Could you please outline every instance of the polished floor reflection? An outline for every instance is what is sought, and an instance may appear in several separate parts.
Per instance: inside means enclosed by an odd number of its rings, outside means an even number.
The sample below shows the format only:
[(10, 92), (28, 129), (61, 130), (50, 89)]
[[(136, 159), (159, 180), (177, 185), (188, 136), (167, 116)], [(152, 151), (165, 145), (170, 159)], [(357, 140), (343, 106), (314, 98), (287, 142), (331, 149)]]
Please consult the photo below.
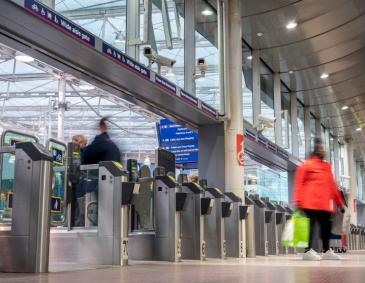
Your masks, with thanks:
[(282, 283), (361, 283), (365, 282), (365, 252), (354, 252), (343, 255), (344, 259), (339, 262), (330, 261), (314, 262), (303, 262), (299, 256), (261, 257), (253, 259), (237, 260), (239, 259), (217, 260), (211, 259), (205, 262), (187, 261), (180, 263), (136, 262), (125, 268), (115, 267), (111, 268), (89, 267), (89, 270), (81, 271), (82, 266), (73, 265), (69, 263), (61, 266), (52, 266), (52, 270), (73, 270), (68, 272), (57, 272), (41, 275), (13, 274), (0, 274), (0, 283), (72, 283), (102, 283), (113, 283), (118, 282), (127, 283), (138, 282), (161, 283), (193, 283), (197, 282), (212, 283), (218, 282), (267, 283), (277, 282)]

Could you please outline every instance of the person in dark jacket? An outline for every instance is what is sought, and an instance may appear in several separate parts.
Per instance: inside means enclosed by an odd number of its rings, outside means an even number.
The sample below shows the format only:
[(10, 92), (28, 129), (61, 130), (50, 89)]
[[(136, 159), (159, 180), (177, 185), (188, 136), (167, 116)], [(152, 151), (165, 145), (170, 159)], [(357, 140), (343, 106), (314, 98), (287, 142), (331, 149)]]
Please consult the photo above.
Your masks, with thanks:
[(121, 162), (121, 154), (118, 148), (114, 142), (110, 138), (108, 134), (108, 128), (107, 123), (108, 119), (105, 117), (100, 120), (99, 124), (99, 128), (100, 134), (95, 137), (91, 144), (88, 145), (82, 149), (81, 156), (82, 160), (82, 164), (97, 164), (102, 161), (114, 161)]

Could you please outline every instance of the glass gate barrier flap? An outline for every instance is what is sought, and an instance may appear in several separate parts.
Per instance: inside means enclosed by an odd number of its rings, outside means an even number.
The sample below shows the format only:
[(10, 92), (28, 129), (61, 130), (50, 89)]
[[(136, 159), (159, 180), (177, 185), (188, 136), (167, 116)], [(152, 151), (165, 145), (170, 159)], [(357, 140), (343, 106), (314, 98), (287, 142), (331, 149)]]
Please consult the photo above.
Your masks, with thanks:
[(65, 193), (66, 185), (66, 160), (67, 146), (63, 143), (54, 139), (50, 139), (47, 143), (47, 147), (52, 155), (53, 172), (51, 202), (51, 226), (65, 226), (65, 205), (66, 197)]
[[(1, 172), (0, 179), (1, 177), (0, 190), (0, 224), (6, 224), (10, 230), (10, 225), (12, 218), (12, 214), (14, 191), (14, 177), (15, 157), (15, 153), (3, 152), (5, 153), (1, 153), (0, 166), (1, 164)], [(24, 133), (8, 130), (3, 132), (1, 139), (1, 146), (15, 146), (17, 143), (30, 141), (31, 142), (37, 142), (37, 138), (33, 136)]]
[(15, 150), (14, 161), (13, 190), (14, 193), (11, 202), (11, 229), (7, 231), (3, 229), (0, 232), (0, 251), (0, 272), (48, 272), (49, 238), (50, 196), (52, 182), (51, 177), (51, 165), (52, 157), (49, 151), (41, 145), (33, 142), (19, 142), (15, 144)]

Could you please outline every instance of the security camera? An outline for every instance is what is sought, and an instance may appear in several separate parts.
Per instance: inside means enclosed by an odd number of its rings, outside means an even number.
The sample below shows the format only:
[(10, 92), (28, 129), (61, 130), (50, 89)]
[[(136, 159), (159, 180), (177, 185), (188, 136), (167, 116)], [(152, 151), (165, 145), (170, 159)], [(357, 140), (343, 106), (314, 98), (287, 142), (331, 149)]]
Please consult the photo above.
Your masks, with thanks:
[(203, 78), (205, 77), (206, 69), (207, 71), (207, 66), (204, 58), (198, 58), (197, 61), (197, 66), (200, 72), (200, 74), (196, 75), (195, 73), (193, 76), (193, 80), (200, 79), (198, 78)]
[(164, 66), (171, 68), (173, 67), (176, 62), (176, 60), (165, 57), (160, 55), (154, 50), (150, 47), (145, 47), (144, 50), (144, 56), (149, 59), (149, 63), (148, 67), (151, 68), (152, 64), (156, 63), (158, 66), (158, 73), (159, 75), (161, 71), (161, 67)]
[(257, 132), (260, 133), (266, 129), (267, 128), (273, 128), (276, 120), (278, 118), (274, 117), (271, 117), (265, 116), (261, 114), (258, 117), (258, 125), (256, 127)]

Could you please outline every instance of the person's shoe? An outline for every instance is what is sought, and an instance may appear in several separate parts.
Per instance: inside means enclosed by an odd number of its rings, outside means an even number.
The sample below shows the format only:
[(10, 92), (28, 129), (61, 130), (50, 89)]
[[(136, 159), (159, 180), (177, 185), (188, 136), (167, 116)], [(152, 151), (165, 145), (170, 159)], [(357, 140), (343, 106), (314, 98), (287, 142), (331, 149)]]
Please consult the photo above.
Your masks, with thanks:
[(330, 249), (325, 253), (324, 254), (323, 253), (322, 260), (340, 260), (342, 259), (339, 255), (335, 254), (333, 250), (331, 249)]
[(321, 259), (321, 258), (317, 253), (317, 252), (312, 249), (311, 248), (308, 252), (304, 253), (303, 258), (303, 260), (312, 261), (320, 261)]

